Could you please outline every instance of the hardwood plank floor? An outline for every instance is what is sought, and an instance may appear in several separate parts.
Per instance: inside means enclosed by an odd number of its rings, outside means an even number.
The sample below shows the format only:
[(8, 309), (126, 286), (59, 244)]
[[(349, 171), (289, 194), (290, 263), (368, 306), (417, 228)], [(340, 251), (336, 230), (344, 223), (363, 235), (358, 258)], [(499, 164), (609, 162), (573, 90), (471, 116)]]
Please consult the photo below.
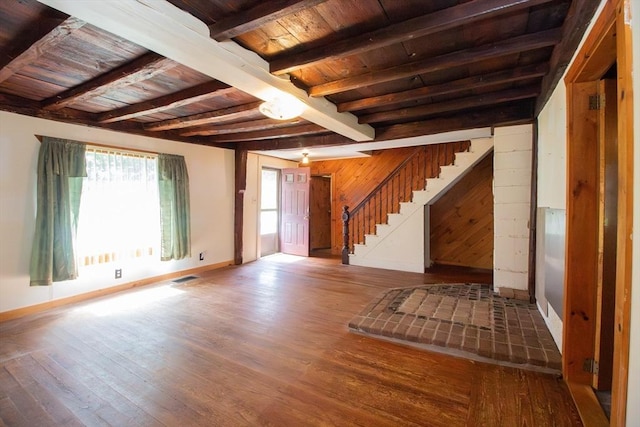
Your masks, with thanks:
[[(452, 271), (441, 277), (340, 265), (335, 259), (276, 256), (238, 267), (231, 267), (202, 274), (199, 279), (178, 284), (163, 283), (0, 323), (0, 426), (255, 426), (259, 425), (286, 426), (575, 426), (581, 424), (564, 383), (553, 376), (464, 360), (348, 333), (347, 323), (376, 296), (388, 288), (420, 285), (426, 282), (457, 281)], [(462, 274), (457, 280), (471, 280)]]

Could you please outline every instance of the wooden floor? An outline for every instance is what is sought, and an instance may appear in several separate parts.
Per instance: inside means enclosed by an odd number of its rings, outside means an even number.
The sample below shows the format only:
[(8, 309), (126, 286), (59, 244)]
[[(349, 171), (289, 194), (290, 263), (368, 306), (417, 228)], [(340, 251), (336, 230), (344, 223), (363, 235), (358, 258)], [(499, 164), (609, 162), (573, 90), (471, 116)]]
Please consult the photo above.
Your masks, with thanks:
[(437, 277), (340, 265), (334, 259), (275, 256), (240, 267), (232, 267), (207, 273), (201, 279), (177, 285), (161, 284), (10, 321), (0, 324), (0, 425), (19, 426), (199, 426), (334, 426), (580, 426), (566, 387), (553, 376), (463, 360), (348, 333), (347, 322), (381, 292), (388, 288), (417, 285)]

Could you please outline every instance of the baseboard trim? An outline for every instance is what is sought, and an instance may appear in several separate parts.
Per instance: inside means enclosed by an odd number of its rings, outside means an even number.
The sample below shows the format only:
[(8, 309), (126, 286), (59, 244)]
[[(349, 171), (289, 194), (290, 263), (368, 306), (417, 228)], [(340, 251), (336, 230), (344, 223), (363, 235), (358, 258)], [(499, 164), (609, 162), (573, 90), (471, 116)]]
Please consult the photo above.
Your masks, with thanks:
[(3, 312), (0, 312), (0, 322), (11, 320), (62, 306), (71, 304), (115, 293), (134, 288), (152, 284), (191, 274), (197, 274), (233, 265), (233, 260), (229, 260), (205, 266), (188, 269), (142, 279), (111, 287), (101, 289), (85, 293), (20, 308)]

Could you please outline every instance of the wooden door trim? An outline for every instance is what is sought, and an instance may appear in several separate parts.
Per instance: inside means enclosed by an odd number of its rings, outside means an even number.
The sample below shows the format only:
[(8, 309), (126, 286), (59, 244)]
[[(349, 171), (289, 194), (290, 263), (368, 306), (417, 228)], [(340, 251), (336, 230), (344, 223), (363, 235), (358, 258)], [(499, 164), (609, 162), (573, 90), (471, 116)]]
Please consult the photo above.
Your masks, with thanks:
[[(615, 327), (612, 397), (611, 425), (626, 425), (626, 410), (630, 338), (632, 245), (631, 236), (633, 220), (633, 137), (632, 54), (630, 16), (630, 0), (611, 0), (606, 2), (590, 33), (583, 44), (565, 78), (567, 89), (567, 118), (571, 121), (572, 90), (578, 82), (594, 80), (597, 73), (606, 71), (609, 60), (606, 56), (608, 50), (602, 47), (611, 42), (612, 30), (615, 30), (615, 53), (617, 61), (618, 85), (618, 183), (619, 187), (618, 206), (618, 220)], [(573, 346), (579, 345), (581, 338), (571, 331), (572, 324), (566, 320), (563, 328), (564, 346), (563, 359), (572, 357)], [(571, 298), (579, 289), (580, 285), (571, 279), (572, 272), (567, 264), (565, 280), (566, 288), (565, 313), (569, 316), (573, 307)], [(570, 147), (575, 138), (576, 123), (569, 121), (567, 141), (567, 190), (570, 191), (570, 184), (575, 177), (571, 176), (572, 170), (570, 166), (572, 161)], [(584, 384), (585, 376), (579, 374), (576, 367), (563, 362), (563, 374), (570, 384)], [(567, 240), (571, 239), (572, 227), (568, 222), (577, 222), (578, 218), (571, 218), (569, 196), (567, 206)], [(590, 399), (574, 399), (578, 405), (594, 401)], [(576, 311), (577, 314), (591, 317), (594, 313)]]
[(633, 95), (632, 66), (633, 58), (630, 7), (631, 0), (619, 0), (616, 10), (616, 45), (618, 81), (618, 207), (616, 286), (616, 297), (614, 343), (614, 360), (613, 371), (611, 425), (625, 425), (628, 382), (631, 314), (632, 254), (632, 243), (631, 239), (633, 223), (634, 190), (633, 176), (634, 172), (633, 155), (634, 146)]

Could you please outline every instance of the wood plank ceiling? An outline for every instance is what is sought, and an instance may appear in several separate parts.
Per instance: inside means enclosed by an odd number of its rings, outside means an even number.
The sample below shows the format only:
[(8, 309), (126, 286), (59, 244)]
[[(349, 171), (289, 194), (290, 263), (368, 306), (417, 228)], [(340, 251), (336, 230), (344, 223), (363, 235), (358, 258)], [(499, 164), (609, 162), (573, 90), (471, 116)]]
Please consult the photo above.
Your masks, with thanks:
[[(358, 122), (373, 126), (376, 141), (432, 134), (440, 132), (531, 121), (544, 104), (567, 65), (599, 1), (595, 0), (273, 0), (169, 0), (172, 4), (206, 23), (215, 41), (231, 41), (255, 53), (268, 62), (271, 73), (285, 78), (312, 97), (327, 97), (339, 113), (356, 115)], [(0, 1), (0, 110), (180, 141), (239, 149), (260, 150), (353, 143), (350, 139), (301, 118), (284, 121), (268, 119), (257, 110), (261, 100), (177, 62), (33, 0)]]

